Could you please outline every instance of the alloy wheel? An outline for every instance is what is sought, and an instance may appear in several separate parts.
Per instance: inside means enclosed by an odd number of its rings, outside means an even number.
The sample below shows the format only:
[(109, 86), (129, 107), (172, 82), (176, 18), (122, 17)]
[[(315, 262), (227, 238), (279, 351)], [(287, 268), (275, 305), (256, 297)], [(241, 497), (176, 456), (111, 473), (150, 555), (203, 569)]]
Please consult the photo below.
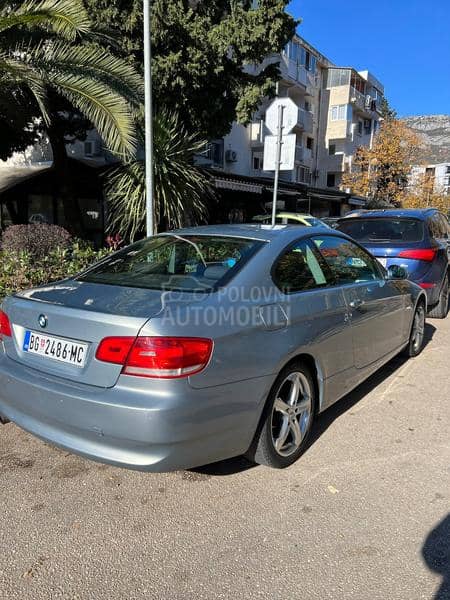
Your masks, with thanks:
[(421, 304), (417, 309), (415, 314), (412, 335), (413, 348), (414, 352), (418, 352), (422, 346), (424, 338), (425, 328), (425, 309)]
[(273, 445), (276, 451), (280, 456), (289, 457), (297, 451), (309, 430), (312, 414), (312, 391), (308, 380), (303, 373), (296, 371), (289, 374), (280, 385), (275, 397), (271, 420), (272, 438)]

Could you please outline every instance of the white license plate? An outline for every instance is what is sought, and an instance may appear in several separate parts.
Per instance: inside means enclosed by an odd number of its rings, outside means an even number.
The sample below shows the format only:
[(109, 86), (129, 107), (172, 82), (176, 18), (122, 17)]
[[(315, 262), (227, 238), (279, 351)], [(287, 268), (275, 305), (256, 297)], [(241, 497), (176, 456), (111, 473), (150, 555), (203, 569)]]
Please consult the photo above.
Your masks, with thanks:
[(377, 258), (377, 259), (381, 265), (385, 268), (387, 267), (387, 258)]
[(23, 345), (23, 351), (28, 353), (37, 354), (55, 360), (82, 368), (85, 363), (88, 348), (88, 344), (82, 343), (75, 341), (42, 334), (34, 331), (26, 330)]

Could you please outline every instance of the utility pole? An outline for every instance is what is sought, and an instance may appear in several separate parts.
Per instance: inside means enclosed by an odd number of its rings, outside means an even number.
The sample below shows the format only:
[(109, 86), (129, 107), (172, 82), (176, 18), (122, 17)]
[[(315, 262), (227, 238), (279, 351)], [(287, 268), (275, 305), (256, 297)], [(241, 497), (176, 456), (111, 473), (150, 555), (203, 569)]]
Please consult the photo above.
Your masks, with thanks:
[(153, 162), (153, 125), (152, 102), (152, 85), (151, 62), (151, 0), (143, 0), (144, 36), (144, 81), (145, 103), (145, 161), (146, 205), (146, 231), (148, 237), (154, 235), (154, 205)]
[(272, 227), (276, 226), (277, 198), (278, 194), (279, 176), (281, 160), (281, 156), (283, 140), (283, 126), (284, 106), (279, 104), (278, 109), (278, 124), (277, 139), (276, 158), (274, 184), (273, 196), (272, 219)]

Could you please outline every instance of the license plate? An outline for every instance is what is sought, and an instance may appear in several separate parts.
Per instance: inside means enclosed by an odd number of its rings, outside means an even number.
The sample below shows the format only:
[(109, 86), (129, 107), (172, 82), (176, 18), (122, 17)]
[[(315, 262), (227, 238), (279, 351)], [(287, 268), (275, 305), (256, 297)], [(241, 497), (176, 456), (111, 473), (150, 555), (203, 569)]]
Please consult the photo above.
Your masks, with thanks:
[(73, 365), (82, 368), (85, 363), (88, 348), (88, 344), (66, 339), (41, 334), (30, 330), (26, 330), (23, 345), (23, 351), (26, 352), (39, 355), (61, 362)]
[(387, 258), (377, 258), (377, 259), (381, 265), (385, 268), (387, 267)]

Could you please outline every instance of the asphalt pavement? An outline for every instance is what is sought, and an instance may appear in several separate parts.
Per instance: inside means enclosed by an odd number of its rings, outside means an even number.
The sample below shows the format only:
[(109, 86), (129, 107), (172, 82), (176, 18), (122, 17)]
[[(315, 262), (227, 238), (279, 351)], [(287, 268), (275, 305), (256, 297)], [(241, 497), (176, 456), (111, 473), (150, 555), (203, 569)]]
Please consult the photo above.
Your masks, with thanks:
[(428, 321), (427, 346), (419, 358), (407, 362), (397, 358), (318, 419), (316, 433), (306, 454), (292, 467), (281, 472), (251, 465), (240, 458), (190, 471), (156, 475), (127, 471), (90, 462), (45, 444), (11, 424), (0, 428), (0, 599), (47, 600), (56, 598), (91, 600), (139, 599), (190, 600), (210, 599), (343, 600), (450, 600), (450, 317), (444, 321)]

